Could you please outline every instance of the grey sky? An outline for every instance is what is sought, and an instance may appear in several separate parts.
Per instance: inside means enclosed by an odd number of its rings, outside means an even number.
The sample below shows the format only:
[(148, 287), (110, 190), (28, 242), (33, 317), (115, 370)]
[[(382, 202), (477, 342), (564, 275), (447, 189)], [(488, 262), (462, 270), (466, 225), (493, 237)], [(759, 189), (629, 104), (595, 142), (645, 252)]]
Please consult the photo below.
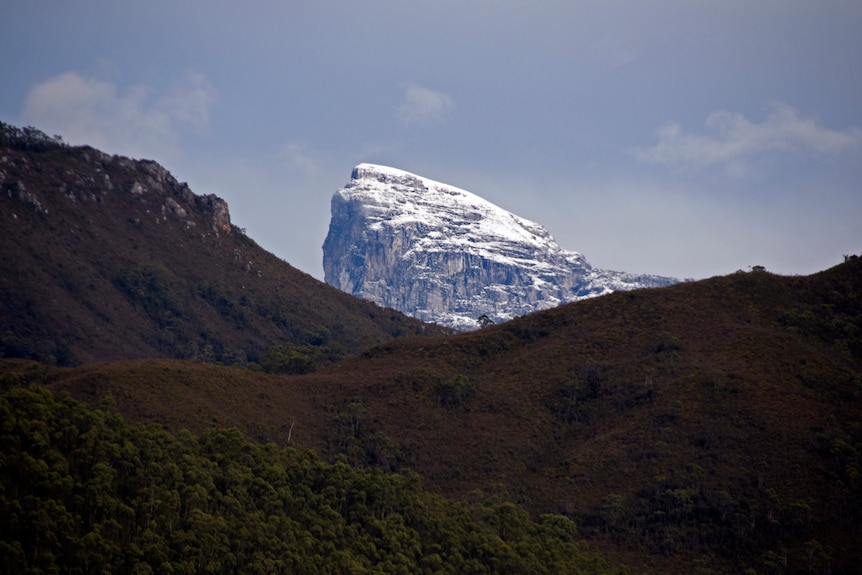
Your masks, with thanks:
[(376, 162), (409, 170), (467, 189), (547, 227), (563, 247), (584, 253), (593, 265), (612, 269), (700, 278), (761, 264), (778, 273), (803, 274), (823, 269), (862, 249), (862, 5), (857, 0), (599, 1), (278, 1), (241, 3), (209, 0), (89, 1), (10, 0), (0, 4), (0, 119), (121, 154), (156, 159), (198, 193), (216, 193), (229, 201), (234, 222), (269, 250), (308, 273), (321, 278), (321, 246), (327, 230), (330, 197), (358, 162)]

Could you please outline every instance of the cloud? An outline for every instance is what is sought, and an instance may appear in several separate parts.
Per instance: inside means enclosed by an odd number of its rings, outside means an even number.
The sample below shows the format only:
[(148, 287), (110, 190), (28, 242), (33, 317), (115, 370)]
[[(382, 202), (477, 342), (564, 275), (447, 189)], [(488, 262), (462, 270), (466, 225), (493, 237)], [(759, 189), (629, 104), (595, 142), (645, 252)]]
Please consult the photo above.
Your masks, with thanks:
[(160, 158), (173, 155), (178, 151), (180, 139), (185, 132), (204, 133), (209, 126), (209, 110), (215, 99), (215, 91), (202, 74), (190, 73), (168, 94), (159, 97), (152, 88), (138, 84), (121, 92), (116, 85), (73, 72), (67, 72), (36, 85), (27, 94), (21, 120), (46, 132), (58, 134), (71, 143), (92, 145), (107, 152), (125, 154), (133, 157)]
[(633, 155), (643, 162), (684, 169), (697, 169), (713, 166), (723, 167), (729, 175), (739, 177), (746, 173), (750, 161), (758, 156), (769, 153), (812, 153), (825, 156), (841, 153), (860, 146), (862, 142), (862, 130), (855, 128), (842, 131), (828, 129), (819, 125), (813, 119), (801, 117), (797, 110), (783, 103), (774, 103), (769, 106), (767, 117), (762, 123), (753, 123), (739, 113), (720, 111), (712, 113), (707, 119), (705, 125), (710, 134), (702, 135), (686, 133), (680, 125), (675, 123), (668, 124), (657, 131), (658, 143), (651, 147), (636, 149)]
[(293, 171), (308, 175), (317, 174), (321, 169), (321, 163), (316, 152), (305, 143), (297, 141), (291, 141), (283, 146), (279, 155), (281, 159), (285, 161), (288, 168)]
[(445, 121), (454, 106), (454, 102), (451, 97), (442, 92), (431, 90), (415, 83), (408, 83), (405, 88), (403, 104), (398, 108), (397, 115), (399, 121), (406, 125), (413, 125), (437, 123)]

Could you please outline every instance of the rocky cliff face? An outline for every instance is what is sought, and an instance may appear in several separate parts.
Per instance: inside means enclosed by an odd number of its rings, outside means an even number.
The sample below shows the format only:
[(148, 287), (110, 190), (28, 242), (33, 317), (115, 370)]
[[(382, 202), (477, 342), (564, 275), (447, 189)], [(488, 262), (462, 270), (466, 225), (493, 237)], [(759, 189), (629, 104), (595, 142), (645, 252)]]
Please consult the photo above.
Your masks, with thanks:
[[(33, 128), (20, 129), (0, 122), (0, 150), (16, 151), (20, 153), (0, 155), (0, 191), (24, 205), (30, 204), (36, 213), (48, 215), (49, 198), (58, 195), (73, 205), (107, 206), (115, 195), (132, 197), (134, 205), (145, 207), (146, 218), (129, 218), (138, 225), (143, 221), (157, 224), (169, 221), (180, 222), (188, 229), (194, 228), (201, 220), (204, 225), (202, 233), (231, 234), (234, 227), (231, 223), (228, 203), (214, 195), (196, 195), (185, 182), (180, 182), (164, 167), (152, 160), (135, 160), (125, 157), (108, 154), (90, 147), (71, 148)], [(49, 158), (52, 168), (63, 170), (62, 176), (54, 178), (44, 174), (39, 180), (33, 176), (27, 153), (45, 155), (53, 152), (59, 158)], [(31, 191), (25, 181), (39, 184), (39, 190)], [(38, 172), (46, 171), (45, 167), (39, 166)]]
[(461, 329), (479, 328), (478, 318), (485, 316), (496, 322), (579, 299), (620, 290), (668, 285), (677, 281), (672, 278), (624, 273), (593, 269), (582, 254), (561, 249), (543, 226), (512, 214), (470, 192), (393, 168), (363, 163), (354, 168), (350, 182), (332, 197), (330, 228), (323, 247), (324, 281), (344, 291), (422, 319)]

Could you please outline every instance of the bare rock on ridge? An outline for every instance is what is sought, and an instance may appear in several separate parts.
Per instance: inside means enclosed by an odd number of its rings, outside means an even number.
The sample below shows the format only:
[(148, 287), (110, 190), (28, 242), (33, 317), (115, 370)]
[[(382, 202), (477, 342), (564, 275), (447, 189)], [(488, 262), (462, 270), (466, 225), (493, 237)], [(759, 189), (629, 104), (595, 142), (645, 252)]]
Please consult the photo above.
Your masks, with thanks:
[(509, 212), (465, 190), (393, 168), (362, 163), (354, 169), (349, 183), (332, 196), (330, 228), (322, 249), (325, 281), (336, 288), (420, 319), (460, 329), (479, 328), (478, 318), (485, 316), (496, 322), (584, 298), (621, 290), (669, 285), (677, 279), (594, 269), (582, 254), (562, 249), (544, 227)]

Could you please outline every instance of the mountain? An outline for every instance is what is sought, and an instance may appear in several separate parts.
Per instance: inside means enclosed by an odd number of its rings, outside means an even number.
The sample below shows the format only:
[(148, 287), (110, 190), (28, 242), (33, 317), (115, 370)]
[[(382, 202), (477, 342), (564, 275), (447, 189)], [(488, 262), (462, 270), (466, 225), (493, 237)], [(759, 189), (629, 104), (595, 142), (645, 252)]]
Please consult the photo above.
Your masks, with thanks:
[(614, 559), (651, 573), (860, 573), (862, 511), (862, 259), (854, 259), (812, 276), (784, 277), (757, 270), (661, 288), (614, 293), (545, 310), (480, 330), (444, 337), (395, 339), (339, 364), (311, 374), (282, 377), (192, 362), (138, 361), (60, 369), (8, 363), (0, 382), (33, 382), (99, 406), (109, 403), (136, 423), (165, 423), (170, 429), (202, 432), (214, 424), (239, 427), (260, 441), (311, 449), (328, 459), (386, 471), (415, 470), (433, 491), (474, 502), (491, 496), (510, 498), (534, 514), (563, 513), (576, 522), (579, 536)]
[(191, 358), (228, 363), (260, 362), (273, 346), (301, 346), (307, 355), (342, 356), (404, 334), (439, 333), (440, 329), (351, 296), (324, 284), (260, 248), (244, 231), (231, 223), (228, 203), (213, 195), (197, 195), (156, 162), (110, 155), (86, 146), (73, 148), (36, 130), (0, 124), (0, 317), (0, 356), (26, 357), (59, 364), (151, 357)]
[(393, 168), (363, 163), (353, 169), (350, 183), (333, 195), (330, 226), (323, 248), (325, 282), (344, 291), (423, 320), (461, 329), (479, 328), (478, 318), (485, 316), (495, 323), (572, 301), (621, 290), (670, 285), (678, 280), (660, 276), (630, 274), (593, 268), (582, 254), (562, 249), (544, 227), (513, 214), (465, 190)]
[[(2, 126), (0, 133), (0, 352), (0, 420), (4, 439), (0, 466), (0, 572), (75, 570), (56, 558), (71, 555), (80, 570), (129, 570), (136, 563), (210, 572), (278, 571), (279, 548), (312, 561), (280, 565), (286, 570), (413, 572), (414, 558), (429, 572), (532, 572), (518, 563), (565, 564), (573, 539), (621, 564), (649, 573), (860, 573), (862, 513), (862, 258), (851, 256), (842, 264), (810, 276), (784, 277), (758, 270), (663, 287), (619, 292), (553, 307), (468, 333), (450, 334), (324, 285), (261, 250), (230, 221), (227, 206), (214, 196), (196, 196), (157, 164), (64, 145), (36, 131)], [(436, 494), (462, 501), (438, 506), (419, 490), (419, 482)], [(284, 367), (285, 376), (254, 369), (257, 362)], [(578, 563), (569, 571), (617, 571)], [(441, 519), (453, 512), (457, 525)]]

